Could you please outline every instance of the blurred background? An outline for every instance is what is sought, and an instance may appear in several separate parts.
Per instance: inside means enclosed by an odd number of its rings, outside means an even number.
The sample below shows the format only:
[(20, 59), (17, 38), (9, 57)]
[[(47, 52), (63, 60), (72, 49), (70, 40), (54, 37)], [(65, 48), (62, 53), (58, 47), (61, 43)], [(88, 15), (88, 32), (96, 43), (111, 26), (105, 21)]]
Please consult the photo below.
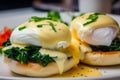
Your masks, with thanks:
[[(53, 10), (60, 11), (73, 11), (71, 12), (76, 11), (81, 11), (79, 7), (80, 3), (80, 0), (0, 0), (0, 11), (15, 9), (30, 7), (31, 7), (35, 10), (42, 11), (45, 11), (43, 12)], [(120, 0), (108, 0), (106, 1), (111, 1), (111, 4), (110, 13), (115, 14), (120, 14)], [(87, 5), (86, 6), (87, 8)]]

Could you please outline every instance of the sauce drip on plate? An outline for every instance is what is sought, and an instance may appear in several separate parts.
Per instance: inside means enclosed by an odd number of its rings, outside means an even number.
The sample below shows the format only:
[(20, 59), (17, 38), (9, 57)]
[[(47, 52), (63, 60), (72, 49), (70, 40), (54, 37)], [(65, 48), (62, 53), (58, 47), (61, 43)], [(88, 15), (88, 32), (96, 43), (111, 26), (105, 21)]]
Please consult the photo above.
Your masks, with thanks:
[(101, 72), (100, 72), (97, 70), (93, 68), (80, 64), (79, 63), (78, 67), (75, 67), (68, 71), (63, 73), (64, 74), (60, 74), (52, 76), (52, 78), (64, 78), (77, 77), (84, 77), (97, 76), (102, 76)]

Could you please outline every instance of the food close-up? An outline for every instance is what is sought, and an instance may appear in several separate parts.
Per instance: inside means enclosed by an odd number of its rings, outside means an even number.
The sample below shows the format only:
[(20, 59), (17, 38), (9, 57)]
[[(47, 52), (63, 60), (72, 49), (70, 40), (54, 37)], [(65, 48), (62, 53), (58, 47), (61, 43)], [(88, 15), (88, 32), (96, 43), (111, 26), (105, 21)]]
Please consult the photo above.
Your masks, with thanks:
[(120, 64), (120, 47), (119, 49), (120, 43), (119, 45), (120, 41), (120, 29), (118, 24), (114, 19), (109, 16), (105, 14), (99, 13), (86, 13), (88, 14), (84, 14), (74, 19), (72, 23), (71, 24), (71, 28), (73, 36), (78, 40), (80, 44), (80, 48), (82, 52), (83, 56), (83, 59), (81, 59), (82, 62), (88, 64), (92, 65), (101, 66), (115, 65)]
[[(46, 78), (78, 78), (85, 77), (83, 78), (90, 77), (99, 77), (104, 76), (103, 72), (97, 68), (108, 68), (111, 66), (116, 67), (114, 66), (119, 66), (120, 62), (120, 28), (119, 24), (114, 18), (109, 15), (104, 13), (92, 12), (80, 14), (76, 16), (69, 22), (65, 22), (59, 12), (53, 11), (47, 12), (47, 16), (42, 17), (38, 16), (32, 16), (28, 18), (24, 21), (15, 27), (11, 28), (6, 26), (1, 30), (0, 35), (0, 55), (1, 55), (3, 59), (2, 63), (7, 65), (9, 71), (16, 75), (20, 77), (35, 78), (41, 78), (39, 79)], [(70, 18), (72, 18), (71, 15)]]

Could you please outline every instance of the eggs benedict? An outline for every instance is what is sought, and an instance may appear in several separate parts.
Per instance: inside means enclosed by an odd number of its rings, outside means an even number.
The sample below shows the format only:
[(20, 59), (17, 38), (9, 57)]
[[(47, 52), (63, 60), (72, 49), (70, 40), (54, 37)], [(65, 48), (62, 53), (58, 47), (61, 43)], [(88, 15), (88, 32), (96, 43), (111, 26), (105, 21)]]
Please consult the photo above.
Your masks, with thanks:
[(79, 42), (82, 55), (81, 61), (84, 63), (91, 65), (101, 66), (105, 66), (112, 65), (120, 64), (120, 51), (119, 44), (120, 40), (119, 35), (119, 31), (120, 31), (118, 23), (112, 18), (106, 14), (101, 13), (97, 13), (91, 12), (93, 13), (86, 13), (82, 15), (77, 17), (72, 21), (71, 25), (71, 29), (73, 37), (77, 39)]
[[(79, 63), (80, 57), (80, 52), (79, 48), (78, 43), (77, 41), (71, 38), (71, 33), (68, 27), (64, 23), (58, 22), (51, 20), (48, 18), (42, 18), (35, 16), (33, 16), (26, 22), (20, 25), (14, 29), (10, 37), (10, 39), (11, 45), (4, 48), (3, 50), (5, 57), (5, 61), (8, 65), (10, 68), (12, 72), (23, 75), (37, 77), (47, 77), (56, 74), (61, 74), (66, 71), (67, 71)], [(74, 45), (75, 44), (77, 45)]]

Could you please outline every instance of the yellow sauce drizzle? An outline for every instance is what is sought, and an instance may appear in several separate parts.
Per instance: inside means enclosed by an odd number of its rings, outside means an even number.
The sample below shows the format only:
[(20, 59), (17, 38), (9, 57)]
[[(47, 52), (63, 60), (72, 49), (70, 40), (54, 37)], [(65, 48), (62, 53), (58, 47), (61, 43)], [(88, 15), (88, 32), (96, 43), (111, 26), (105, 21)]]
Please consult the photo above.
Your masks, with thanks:
[(75, 67), (68, 71), (63, 73), (64, 74), (60, 74), (52, 76), (52, 78), (64, 78), (77, 77), (84, 77), (97, 76), (102, 76), (101, 72), (100, 72), (97, 70), (93, 68), (80, 64), (80, 65), (77, 66), (79, 67)]

